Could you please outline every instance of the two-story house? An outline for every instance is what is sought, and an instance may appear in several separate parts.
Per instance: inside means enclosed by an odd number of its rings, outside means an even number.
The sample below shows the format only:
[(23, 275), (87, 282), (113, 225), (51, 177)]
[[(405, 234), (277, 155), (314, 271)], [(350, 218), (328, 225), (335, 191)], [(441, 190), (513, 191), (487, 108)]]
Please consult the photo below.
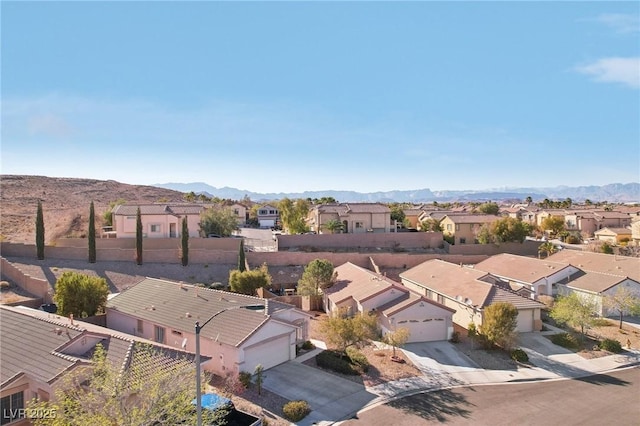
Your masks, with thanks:
[(477, 235), (480, 229), (484, 224), (488, 225), (501, 218), (493, 215), (479, 215), (465, 214), (463, 215), (448, 215), (442, 218), (441, 223), (441, 227), (444, 235), (452, 238), (454, 244), (474, 244), (478, 243), (477, 239)]
[(277, 208), (272, 205), (266, 204), (259, 207), (257, 211), (257, 217), (259, 224), (260, 228), (271, 228), (279, 226), (279, 212)]
[(319, 233), (327, 233), (325, 225), (331, 221), (339, 221), (342, 225), (341, 233), (386, 233), (391, 232), (391, 211), (388, 206), (378, 203), (338, 203), (334, 204), (325, 204), (313, 206), (310, 210), (306, 220), (310, 230)]

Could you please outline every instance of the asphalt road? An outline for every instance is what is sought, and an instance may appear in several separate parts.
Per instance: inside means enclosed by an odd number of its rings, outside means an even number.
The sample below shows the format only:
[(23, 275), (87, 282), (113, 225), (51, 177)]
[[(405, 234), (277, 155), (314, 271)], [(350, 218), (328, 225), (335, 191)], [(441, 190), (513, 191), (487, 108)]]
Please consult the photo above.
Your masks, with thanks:
[(377, 425), (414, 426), (423, 424), (474, 425), (589, 425), (615, 424), (620, 425), (640, 425), (640, 368), (636, 367), (607, 374), (569, 380), (467, 387), (415, 395), (403, 398), (360, 413), (357, 419), (346, 421), (342, 425)]

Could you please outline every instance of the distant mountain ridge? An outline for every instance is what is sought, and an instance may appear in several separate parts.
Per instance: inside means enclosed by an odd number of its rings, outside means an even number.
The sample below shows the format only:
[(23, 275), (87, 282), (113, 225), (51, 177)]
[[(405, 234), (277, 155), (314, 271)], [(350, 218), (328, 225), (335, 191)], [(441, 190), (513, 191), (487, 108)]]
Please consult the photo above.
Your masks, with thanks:
[(633, 202), (640, 202), (640, 183), (614, 183), (601, 186), (581, 186), (575, 187), (561, 186), (549, 188), (519, 188), (476, 190), (450, 190), (432, 191), (428, 188), (411, 190), (398, 190), (363, 193), (354, 191), (336, 190), (310, 191), (287, 193), (283, 192), (275, 193), (262, 193), (247, 191), (229, 187), (216, 188), (203, 182), (173, 183), (154, 184), (153, 186), (187, 193), (192, 191), (197, 194), (239, 200), (246, 196), (255, 201), (279, 200), (286, 197), (291, 199), (332, 197), (341, 202), (409, 202), (418, 203), (422, 202), (487, 201), (522, 200), (529, 196), (535, 201), (540, 201), (546, 198), (553, 200), (570, 198), (574, 201), (580, 202), (588, 199), (594, 202), (605, 201), (622, 203)]

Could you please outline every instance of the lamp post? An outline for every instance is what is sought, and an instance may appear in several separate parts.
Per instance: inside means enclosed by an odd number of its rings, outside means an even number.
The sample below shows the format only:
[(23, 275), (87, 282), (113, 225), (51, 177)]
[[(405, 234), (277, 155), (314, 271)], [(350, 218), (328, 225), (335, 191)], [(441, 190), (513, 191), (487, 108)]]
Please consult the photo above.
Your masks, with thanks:
[(202, 405), (201, 382), (200, 348), (200, 331), (217, 316), (227, 311), (241, 308), (253, 310), (260, 309), (264, 309), (265, 305), (243, 305), (239, 306), (234, 306), (223, 309), (215, 313), (210, 317), (200, 326), (198, 320), (195, 324), (195, 342), (196, 356), (195, 360), (196, 364), (196, 398), (197, 420), (197, 426), (202, 426)]

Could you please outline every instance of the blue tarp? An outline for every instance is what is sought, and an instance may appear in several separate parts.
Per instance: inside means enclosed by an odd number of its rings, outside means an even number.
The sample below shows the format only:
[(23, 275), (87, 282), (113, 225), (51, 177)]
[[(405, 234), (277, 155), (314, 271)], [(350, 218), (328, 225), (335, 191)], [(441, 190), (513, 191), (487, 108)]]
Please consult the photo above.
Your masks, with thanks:
[[(206, 393), (201, 396), (202, 407), (209, 410), (214, 411), (219, 408), (227, 406), (232, 406), (231, 400), (222, 396), (218, 395), (214, 393)], [(195, 398), (192, 402), (193, 405), (197, 405), (197, 401)]]

